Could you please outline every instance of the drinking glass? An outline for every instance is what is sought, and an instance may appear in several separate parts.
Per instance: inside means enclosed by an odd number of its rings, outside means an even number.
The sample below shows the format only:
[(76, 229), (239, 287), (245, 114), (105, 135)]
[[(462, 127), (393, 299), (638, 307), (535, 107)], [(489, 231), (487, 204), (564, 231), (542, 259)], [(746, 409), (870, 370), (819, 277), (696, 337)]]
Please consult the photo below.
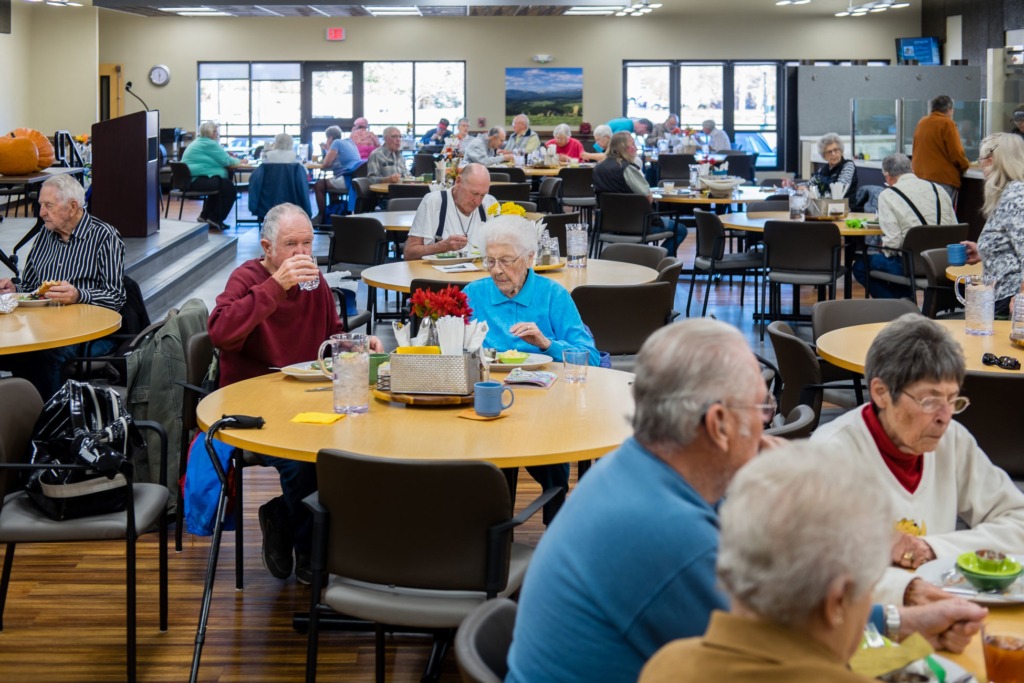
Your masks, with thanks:
[(587, 254), (589, 246), (588, 235), (588, 226), (584, 223), (566, 224), (567, 260), (567, 267), (580, 268), (586, 267), (587, 263)]
[(586, 382), (587, 378), (587, 370), (589, 362), (589, 353), (586, 349), (576, 348), (571, 348), (563, 351), (563, 375), (565, 380), (572, 384), (582, 384)]
[(791, 221), (801, 221), (805, 220), (805, 212), (807, 205), (807, 196), (805, 192), (796, 191), (789, 195), (789, 212)]
[[(319, 267), (316, 279), (297, 283), (301, 291), (314, 291), (320, 286), (320, 280)], [(312, 256), (310, 258), (311, 262), (313, 262)]]
[[(980, 275), (957, 276), (954, 286), (954, 292), (957, 298), (965, 307), (965, 332), (970, 335), (981, 336), (988, 336), (994, 334), (994, 313), (995, 295), (994, 284), (991, 278)], [(965, 282), (964, 295), (960, 294), (960, 282)]]
[(982, 628), (982, 644), (987, 680), (1000, 683), (1024, 683), (1024, 631), (1019, 624), (990, 619)]
[(323, 372), (328, 375), (325, 365), (324, 350), (331, 348), (332, 369), (330, 375), (333, 380), (333, 402), (334, 412), (341, 414), (360, 413), (368, 413), (370, 393), (368, 381), (369, 373), (369, 347), (366, 335), (345, 333), (332, 336), (320, 346), (318, 360)]

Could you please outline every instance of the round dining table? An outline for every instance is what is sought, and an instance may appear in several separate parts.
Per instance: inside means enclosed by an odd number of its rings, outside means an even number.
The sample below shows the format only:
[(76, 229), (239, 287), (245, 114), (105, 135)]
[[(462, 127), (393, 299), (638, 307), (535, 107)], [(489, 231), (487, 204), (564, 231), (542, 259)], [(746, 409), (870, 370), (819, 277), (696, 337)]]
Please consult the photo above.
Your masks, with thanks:
[[(538, 274), (550, 278), (570, 291), (581, 285), (630, 285), (651, 283), (657, 278), (658, 272), (651, 268), (634, 264), (600, 259), (589, 259), (585, 268), (572, 268), (566, 267), (538, 272)], [(457, 283), (467, 283), (490, 276), (488, 272), (476, 261), (477, 270), (466, 272), (445, 272), (438, 270), (429, 262), (421, 260), (391, 262), (371, 267), (362, 272), (362, 278), (367, 285), (393, 291), (409, 293), (412, 279), (426, 279)]]
[(967, 264), (959, 266), (947, 266), (945, 272), (947, 279), (955, 281), (959, 276), (979, 275), (979, 276), (983, 274), (983, 267), (981, 261), (973, 264)]
[(386, 230), (396, 232), (407, 232), (410, 230), (416, 211), (411, 209), (410, 211), (379, 211), (351, 214), (349, 218), (373, 218), (379, 220)]
[[(1022, 370), (1007, 370), (982, 364), (982, 354), (991, 353), (1000, 356), (1009, 356), (1024, 360), (1024, 349), (1010, 343), (1009, 335), (1012, 325), (1011, 321), (994, 321), (994, 335), (978, 336), (965, 334), (965, 320), (936, 320), (936, 322), (950, 332), (963, 349), (967, 371), (991, 373), (1020, 373)], [(830, 363), (855, 372), (863, 372), (867, 352), (874, 339), (888, 323), (871, 323), (833, 330), (819, 337), (816, 342), (819, 355)]]
[[(368, 413), (347, 416), (329, 425), (296, 423), (291, 419), (301, 412), (332, 412), (332, 391), (308, 391), (330, 386), (329, 382), (303, 382), (279, 372), (235, 383), (214, 392), (200, 402), (197, 409), (198, 424), (204, 430), (226, 413), (260, 416), (266, 421), (262, 429), (224, 429), (216, 437), (230, 445), (273, 456), (312, 462), (321, 448), (334, 448), (364, 455), (389, 458), (483, 460), (504, 468), (569, 462), (599, 458), (614, 449), (633, 433), (628, 420), (633, 408), (631, 386), (634, 374), (610, 369), (591, 367), (585, 384), (571, 384), (559, 379), (548, 389), (524, 385), (513, 386), (514, 403), (499, 419), (484, 421), (460, 418), (459, 414), (472, 409), (472, 405), (417, 406), (371, 398)], [(561, 374), (560, 363), (541, 368)], [(503, 373), (491, 372), (492, 379), (501, 381)]]
[(769, 196), (776, 192), (775, 188), (754, 186), (739, 186), (727, 197), (716, 197), (701, 191), (693, 192), (687, 187), (680, 188), (667, 191), (663, 188), (651, 188), (656, 201), (664, 203), (696, 205), (729, 204), (742, 204), (757, 201), (764, 201)]
[[(763, 232), (766, 222), (770, 220), (790, 221), (788, 210), (778, 212), (743, 212), (729, 213), (719, 216), (724, 227), (739, 230), (753, 232)], [(866, 220), (875, 218), (875, 214), (852, 212), (845, 218), (832, 221), (807, 221), (805, 222), (826, 224), (831, 222), (839, 227), (841, 236), (846, 237), (865, 237), (871, 235), (883, 235), (882, 231), (878, 228), (852, 228), (846, 225), (847, 218)]]
[(14, 354), (62, 347), (103, 337), (118, 330), (121, 325), (121, 315), (115, 311), (97, 305), (79, 304), (60, 306), (51, 304), (46, 306), (20, 306), (9, 314), (0, 314), (0, 355)]

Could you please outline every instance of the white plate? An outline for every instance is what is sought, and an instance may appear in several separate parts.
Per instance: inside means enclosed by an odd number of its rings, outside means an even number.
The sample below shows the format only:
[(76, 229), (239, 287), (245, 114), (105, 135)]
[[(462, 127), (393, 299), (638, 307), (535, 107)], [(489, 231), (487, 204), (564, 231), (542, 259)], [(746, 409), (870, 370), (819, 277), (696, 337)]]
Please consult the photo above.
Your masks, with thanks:
[(469, 263), (477, 260), (480, 256), (465, 256), (446, 258), (442, 258), (437, 255), (423, 255), (422, 260), (430, 263), (454, 265), (464, 263)]
[(494, 362), (489, 365), (490, 370), (501, 372), (510, 371), (515, 368), (521, 368), (529, 370), (537, 369), (553, 361), (552, 357), (542, 354), (529, 354), (523, 363), (508, 363)]
[(301, 381), (314, 382), (322, 382), (331, 381), (331, 378), (326, 376), (319, 369), (313, 370), (309, 368), (313, 361), (309, 361), (286, 366), (280, 370), (285, 374)]
[[(953, 594), (983, 605), (1014, 604), (1024, 604), (1024, 580), (1019, 579), (1005, 591), (1001, 593), (980, 593), (955, 570), (956, 557), (944, 557), (926, 563), (917, 568), (915, 574), (927, 581)], [(1014, 554), (1015, 559), (1021, 555)]]
[(43, 307), (49, 306), (54, 302), (50, 299), (24, 299), (18, 298), (18, 306), (26, 308)]

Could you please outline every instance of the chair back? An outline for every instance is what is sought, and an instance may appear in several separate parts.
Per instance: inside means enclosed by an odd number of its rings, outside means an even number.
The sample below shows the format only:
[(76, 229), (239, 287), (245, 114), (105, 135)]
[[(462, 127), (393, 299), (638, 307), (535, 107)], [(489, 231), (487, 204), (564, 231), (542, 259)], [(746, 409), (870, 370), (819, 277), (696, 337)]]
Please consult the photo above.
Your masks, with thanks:
[[(34, 428), (43, 408), (43, 402), (38, 392), (30, 382), (22, 378), (9, 377), (0, 380), (0, 405), (5, 406), (0, 412), (0, 463), (6, 464), (26, 462), (28, 457), (30, 443)], [(19, 474), (13, 470), (0, 469), (0, 509), (2, 509), (3, 499), (7, 494), (21, 488), (22, 484)]]
[(661, 180), (665, 180), (689, 182), (689, 166), (697, 163), (694, 154), (660, 154), (658, 158), (658, 164), (659, 176)]
[(697, 236), (696, 237), (696, 258), (702, 258), (719, 260), (723, 258), (725, 247), (725, 230), (720, 218), (715, 213), (700, 209), (694, 209), (693, 213), (695, 218)]
[(169, 162), (172, 176), (171, 181), (171, 188), (182, 192), (189, 191), (191, 184), (191, 172), (187, 164), (180, 162)]
[(767, 266), (772, 269), (796, 272), (816, 272), (835, 271), (838, 261), (838, 251), (842, 243), (838, 226), (831, 222), (809, 222), (768, 220), (765, 225), (764, 238)]
[[(327, 448), (318, 452), (316, 464), (320, 503), (329, 511), (326, 567), (331, 574), (359, 581), (409, 588), (444, 590), (499, 591), (507, 585), (512, 536), (509, 531), (489, 543), (488, 529), (512, 517), (512, 503), (506, 478), (495, 465), (481, 461), (432, 461), (368, 457)], [(495, 576), (487, 577), (488, 547), (504, 560), (496, 563)]]
[(757, 154), (749, 154), (742, 151), (731, 150), (716, 152), (716, 154), (725, 154), (728, 165), (728, 173), (730, 176), (743, 178), (751, 182), (754, 180), (754, 175), (756, 159)]
[(816, 427), (820, 416), (823, 397), (822, 376), (817, 356), (809, 344), (795, 335), (791, 327), (784, 322), (774, 321), (768, 327), (768, 334), (773, 347), (783, 383), (783, 389), (779, 407), (780, 412), (788, 416), (798, 405), (809, 405), (815, 414), (812, 428)]
[(580, 213), (558, 213), (556, 214), (548, 214), (543, 217), (543, 221), (551, 236), (557, 238), (559, 243), (560, 254), (567, 254), (566, 237), (566, 226), (569, 224), (581, 223)]
[(434, 155), (418, 153), (413, 156), (412, 168), (411, 172), (413, 176), (421, 176), (425, 174), (433, 175), (436, 169)]
[(562, 180), (561, 187), (561, 198), (594, 198), (593, 181), (593, 168), (589, 167), (566, 167), (559, 170), (558, 177)]
[(353, 213), (361, 213), (373, 211), (376, 200), (375, 194), (370, 190), (371, 184), (369, 178), (366, 177), (352, 178), (352, 185), (357, 198)]
[(657, 282), (668, 282), (674, 286), (678, 283), (683, 264), (679, 258), (671, 256), (667, 256), (660, 261), (656, 268), (658, 271)]
[(557, 199), (561, 192), (562, 178), (554, 176), (542, 177), (538, 190), (538, 197), (548, 199)]
[(524, 182), (522, 183), (517, 183), (498, 185), (492, 184), (488, 193), (500, 202), (507, 201), (528, 201), (530, 198), (530, 183)]
[(745, 209), (748, 214), (768, 212), (789, 211), (789, 205), (788, 198), (784, 200), (778, 199), (774, 200), (770, 198), (762, 201), (747, 202)]
[(509, 178), (509, 182), (518, 183), (529, 182), (524, 170), (521, 167), (503, 167), (502, 170)]
[(424, 184), (396, 184), (388, 185), (388, 199), (415, 197), (422, 198), (426, 196), (430, 190), (429, 186)]
[(517, 608), (517, 603), (507, 598), (496, 598), (484, 602), (470, 613), (461, 623), (455, 637), (455, 651), (457, 660), (464, 683), (503, 683), (508, 671), (507, 655), (511, 645)]
[[(195, 333), (188, 338), (185, 350), (185, 382), (198, 387), (202, 386), (212, 361), (214, 352), (212, 343), (207, 331)], [(197, 428), (196, 407), (202, 395), (194, 391), (185, 389), (182, 396), (182, 408), (181, 417), (183, 435)]]
[(604, 248), (601, 254), (601, 260), (615, 261), (634, 264), (656, 269), (661, 260), (667, 257), (668, 253), (665, 248), (653, 245), (633, 244), (610, 244)]
[(907, 313), (920, 313), (916, 303), (907, 299), (838, 299), (814, 303), (812, 311), (812, 335), (815, 340), (826, 333), (838, 329), (872, 323), (890, 322)]
[(124, 275), (122, 279), (126, 295), (126, 300), (119, 312), (122, 317), (122, 322), (119, 332), (123, 334), (136, 335), (152, 323), (145, 305), (145, 300), (139, 285), (131, 276)]
[(413, 211), (417, 210), (423, 199), (423, 197), (404, 197), (389, 199), (387, 203), (387, 211)]
[(651, 204), (644, 195), (629, 193), (607, 193), (601, 193), (599, 200), (600, 215), (599, 222), (601, 233), (613, 233), (619, 235), (643, 236), (646, 221), (645, 217), (652, 212)]
[(536, 213), (538, 210), (537, 204), (533, 201), (512, 200), (512, 204), (513, 203), (523, 208), (526, 212), (531, 213)]
[(921, 252), (920, 256), (925, 268), (923, 274), (927, 283), (922, 311), (927, 316), (935, 319), (941, 310), (956, 310), (960, 305), (954, 293), (954, 282), (947, 277), (945, 272), (948, 266), (948, 250), (944, 248), (928, 249)]
[(505, 183), (510, 182), (510, 175), (503, 171), (497, 171), (489, 169), (490, 181), (492, 183), (501, 182)]
[(613, 355), (636, 354), (649, 336), (662, 327), (671, 319), (676, 287), (666, 282), (656, 282), (638, 285), (583, 285), (577, 287), (570, 293), (583, 321), (590, 329), (594, 337), (596, 346), (599, 350)]
[(786, 417), (784, 423), (764, 430), (764, 434), (791, 439), (797, 439), (809, 437), (814, 428), (817, 421), (813, 409), (807, 405), (797, 405)]
[(335, 265), (342, 264), (349, 266), (367, 267), (383, 263), (387, 245), (386, 231), (378, 219), (369, 217), (335, 216), (331, 217), (332, 232), (328, 254), (328, 269)]
[(923, 276), (928, 267), (920, 256), (923, 251), (931, 249), (944, 249), (949, 244), (958, 243), (968, 238), (968, 225), (964, 223), (950, 225), (937, 225), (917, 226), (909, 229), (906, 234), (901, 249), (912, 254), (913, 262), (913, 270), (915, 278)]
[(768, 196), (764, 198), (764, 201), (775, 202), (775, 201), (786, 202), (788, 211), (789, 193), (776, 193)]
[(962, 413), (954, 417), (975, 437), (981, 448), (993, 463), (1005, 470), (1014, 481), (1024, 479), (1024, 460), (1020, 453), (1020, 438), (1016, 429), (1019, 412), (1016, 402), (1008, 397), (1019, 396), (1024, 389), (1024, 375), (1007, 373), (981, 372), (967, 371), (961, 389), (961, 394), (971, 399), (971, 405)]

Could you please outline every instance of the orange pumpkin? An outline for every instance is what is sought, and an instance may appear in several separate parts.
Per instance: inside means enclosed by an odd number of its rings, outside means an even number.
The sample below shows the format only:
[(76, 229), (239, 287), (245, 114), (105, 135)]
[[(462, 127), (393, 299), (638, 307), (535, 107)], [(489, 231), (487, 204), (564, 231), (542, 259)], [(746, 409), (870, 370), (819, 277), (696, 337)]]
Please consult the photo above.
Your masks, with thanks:
[(36, 170), (43, 170), (50, 167), (54, 163), (55, 157), (53, 145), (47, 136), (37, 130), (25, 128), (17, 128), (9, 134), (15, 137), (22, 137), (27, 138), (32, 141), (37, 149), (38, 159)]
[(33, 172), (38, 169), (38, 153), (35, 144), (27, 138), (10, 135), (0, 139), (0, 175), (21, 175)]

